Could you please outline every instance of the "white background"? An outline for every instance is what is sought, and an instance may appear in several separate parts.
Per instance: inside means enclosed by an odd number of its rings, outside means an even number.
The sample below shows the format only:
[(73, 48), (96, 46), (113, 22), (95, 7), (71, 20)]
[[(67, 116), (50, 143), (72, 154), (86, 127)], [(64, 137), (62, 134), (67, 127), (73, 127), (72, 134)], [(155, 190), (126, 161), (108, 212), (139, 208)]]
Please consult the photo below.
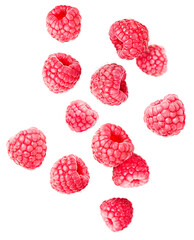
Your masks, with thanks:
[[(43, 239), (72, 240), (79, 238), (87, 240), (96, 239), (106, 239), (111, 240), (122, 239), (141, 240), (185, 239), (194, 240), (193, 226), (194, 204), (193, 190), (194, 178), (193, 129), (194, 119), (194, 104), (193, 85), (194, 77), (193, 66), (194, 45), (193, 22), (194, 22), (192, 1), (123, 0), (117, 1), (100, 0), (96, 1), (87, 0), (55, 1), (44, 0), (38, 1), (1, 1), (0, 7), (1, 11), (0, 18), (1, 35), (0, 54), (0, 115), (0, 222), (0, 239), (5, 240), (39, 240)], [(150, 167), (150, 180), (148, 184), (142, 187), (131, 189), (125, 189), (115, 186), (112, 181), (112, 169), (103, 166), (93, 159), (91, 148), (91, 140), (94, 133), (101, 125), (108, 122), (114, 123), (124, 128), (135, 145), (135, 152), (147, 160)], [(169, 60), (167, 73), (161, 77), (156, 78), (148, 76), (139, 70), (134, 61), (128, 61), (120, 59), (109, 39), (108, 32), (112, 23), (123, 18), (134, 18), (148, 27), (150, 34), (150, 43), (162, 45), (166, 48), (167, 54)], [(144, 110), (150, 103), (163, 97), (170, 93), (177, 94), (185, 104), (187, 119), (186, 126), (180, 135), (168, 138), (160, 137), (148, 130), (143, 121)], [(89, 87), (91, 75), (104, 64), (114, 62), (122, 65), (127, 70), (127, 82), (129, 90), (129, 99), (119, 107), (105, 106), (90, 93)], [(33, 171), (27, 170), (17, 165), (8, 157), (6, 143), (9, 138), (21, 130), (26, 129), (33, 126), (41, 129), (46, 135), (48, 148), (47, 155), (41, 167)], [(43, 82), (41, 73), (44, 62), (49, 54), (63, 52), (71, 55), (79, 61), (82, 67), (82, 75), (75, 88), (66, 93), (57, 95), (49, 91)], [(82, 192), (70, 195), (60, 194), (52, 189), (49, 182), (50, 170), (55, 161), (68, 154), (74, 154), (82, 158), (88, 166), (91, 178), (88, 186)], [(78, 8), (82, 16), (82, 32), (76, 40), (62, 44), (51, 37), (47, 32), (45, 25), (46, 15), (51, 9), (60, 4), (72, 5)], [(134, 218), (129, 227), (121, 232), (113, 233), (105, 225), (100, 215), (99, 206), (102, 201), (113, 197), (124, 197), (132, 201), (134, 209)], [(98, 112), (100, 117), (95, 127), (83, 133), (75, 133), (70, 130), (65, 122), (65, 111), (70, 101), (80, 99), (86, 101)]]

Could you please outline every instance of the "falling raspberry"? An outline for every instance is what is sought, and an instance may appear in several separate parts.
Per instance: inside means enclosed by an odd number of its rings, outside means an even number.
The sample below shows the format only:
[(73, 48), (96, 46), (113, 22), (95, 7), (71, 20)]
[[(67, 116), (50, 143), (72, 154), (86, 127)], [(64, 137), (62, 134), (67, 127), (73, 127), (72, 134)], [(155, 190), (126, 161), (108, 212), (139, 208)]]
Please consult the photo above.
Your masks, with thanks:
[(103, 202), (100, 206), (101, 214), (103, 219), (108, 227), (114, 232), (120, 231), (127, 227), (131, 223), (133, 216), (133, 209), (132, 204), (128, 199), (122, 198), (113, 198)]
[(78, 100), (71, 102), (71, 104), (67, 107), (66, 116), (66, 121), (70, 128), (72, 130), (76, 132), (81, 132), (85, 131), (95, 125), (98, 118), (99, 117), (97, 112), (91, 109), (91, 108), (86, 102), (79, 100)]
[(108, 64), (102, 67), (92, 76), (90, 88), (92, 94), (103, 103), (105, 104), (112, 105), (119, 105), (123, 102), (127, 100), (128, 96), (128, 90), (127, 85), (125, 80), (126, 78), (126, 73), (125, 69), (121, 66), (113, 63), (114, 64)]
[(144, 121), (149, 129), (158, 134), (165, 137), (179, 134), (182, 129), (183, 131), (183, 129), (185, 125), (185, 109), (183, 104), (181, 100), (179, 100), (178, 96), (173, 94), (169, 94), (161, 100), (159, 100), (153, 103), (149, 106), (147, 107), (144, 113)]
[(167, 57), (165, 53), (165, 49), (164, 48), (157, 45), (150, 45), (146, 51), (139, 56), (136, 60), (136, 62), (139, 68), (144, 72), (149, 75), (156, 76), (154, 77), (160, 76), (166, 72), (167, 70)]
[(120, 165), (114, 168), (113, 169), (113, 176), (112, 178), (115, 185), (126, 188), (136, 187), (141, 186), (147, 183), (149, 179), (149, 168), (146, 162), (146, 161), (136, 154), (133, 154), (130, 158), (125, 161)]
[(38, 129), (33, 127), (23, 131), (21, 131), (13, 137), (7, 142), (8, 153), (11, 159), (17, 164), (25, 168), (30, 169), (34, 169), (40, 166), (42, 163), (46, 155), (47, 146), (46, 145), (46, 138), (44, 134), (39, 130)]
[(69, 55), (67, 55), (62, 53), (59, 53), (55, 54), (51, 54), (45, 62), (44, 65), (42, 74), (45, 85), (49, 88), (49, 90), (55, 93), (62, 93), (67, 91), (73, 88), (79, 79), (81, 74), (81, 67), (78, 61), (73, 58)]
[(94, 136), (92, 142), (92, 148), (94, 157), (98, 162), (103, 164), (108, 167), (115, 167), (119, 165), (125, 161), (125, 160), (131, 156), (134, 150), (134, 147), (130, 139), (124, 130), (120, 127), (113, 124), (108, 123), (102, 126), (101, 126)]
[(70, 156), (65, 156), (56, 162), (53, 166), (51, 170), (50, 177), (50, 181), (52, 188), (59, 192), (69, 194), (81, 191), (83, 189), (88, 185), (89, 179), (89, 174), (88, 169), (82, 159), (81, 159), (74, 155), (68, 155)]
[(137, 57), (141, 54), (146, 50), (148, 46), (149, 38), (148, 31), (146, 27), (140, 23), (132, 19), (126, 19), (115, 22), (111, 27), (109, 33), (110, 39), (115, 47), (118, 54), (120, 58), (124, 59), (131, 60)]
[(47, 29), (50, 35), (57, 40), (63, 43), (63, 42), (67, 42), (76, 38), (77, 38), (81, 30), (81, 17), (78, 9), (70, 6), (60, 5), (62, 6), (57, 6), (49, 12), (46, 19), (46, 23)]

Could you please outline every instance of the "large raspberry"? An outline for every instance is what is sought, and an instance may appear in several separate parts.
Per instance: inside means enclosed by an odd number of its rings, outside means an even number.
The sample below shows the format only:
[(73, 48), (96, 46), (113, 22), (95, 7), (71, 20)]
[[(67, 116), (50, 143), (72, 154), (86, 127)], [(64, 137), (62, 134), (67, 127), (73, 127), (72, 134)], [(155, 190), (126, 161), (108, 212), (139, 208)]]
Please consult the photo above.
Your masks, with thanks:
[(119, 105), (123, 102), (127, 100), (128, 96), (128, 90), (127, 85), (125, 80), (126, 78), (126, 73), (125, 69), (121, 66), (116, 64), (107, 64), (99, 69), (92, 77), (91, 82), (90, 89), (92, 94), (103, 103), (105, 104), (112, 105)]
[(127, 227), (131, 222), (133, 217), (133, 209), (132, 204), (128, 199), (122, 198), (113, 198), (103, 202), (100, 206), (101, 214), (103, 219), (108, 227), (114, 232), (120, 231)]
[(33, 127), (23, 131), (21, 131), (13, 137), (7, 142), (8, 153), (11, 159), (17, 164), (25, 168), (30, 169), (34, 169), (40, 166), (42, 163), (46, 155), (47, 146), (46, 145), (46, 138), (44, 134), (39, 130), (38, 129)]
[(79, 100), (78, 100), (71, 102), (71, 104), (67, 107), (66, 116), (66, 121), (72, 131), (81, 132), (85, 131), (95, 125), (98, 118), (99, 117), (97, 112), (91, 109), (91, 108), (86, 102)]
[(114, 45), (120, 58), (124, 59), (131, 60), (137, 57), (143, 52), (147, 49), (148, 45), (149, 39), (148, 31), (146, 27), (140, 23), (132, 19), (128, 20), (129, 19), (125, 19), (115, 22), (111, 27), (109, 33), (110, 39)]
[(121, 164), (122, 163), (131, 156), (134, 150), (134, 146), (133, 146), (132, 142), (124, 130), (120, 127), (113, 124), (108, 123), (101, 126), (94, 136), (92, 142), (92, 148), (94, 157), (98, 162), (103, 164), (108, 167), (115, 167)]
[(136, 62), (139, 68), (144, 72), (149, 75), (155, 76), (155, 77), (159, 76), (163, 74), (167, 71), (167, 57), (165, 53), (165, 49), (164, 48), (157, 45), (150, 45), (146, 51), (139, 56), (136, 60)]
[(73, 58), (69, 55), (67, 55), (62, 53), (58, 53), (56, 54), (51, 54), (45, 62), (44, 65), (42, 74), (45, 85), (49, 88), (49, 90), (55, 93), (62, 93), (68, 91), (68, 90), (73, 88), (79, 79), (81, 74), (81, 67), (78, 61)]
[(62, 193), (70, 194), (73, 193), (78, 192), (85, 188), (88, 184), (89, 180), (89, 174), (88, 169), (82, 159), (81, 159), (74, 155), (68, 155), (70, 156), (65, 156), (56, 162), (53, 166), (51, 170), (50, 177), (50, 181), (52, 188)]
[(171, 136), (179, 134), (182, 129), (184, 128), (185, 124), (185, 109), (183, 104), (176, 95), (172, 94), (169, 94), (161, 100), (159, 100), (153, 103), (149, 106), (147, 107), (144, 113), (144, 120), (147, 125), (148, 128), (159, 135), (167, 137), (167, 136)]
[(146, 162), (146, 161), (136, 154), (133, 154), (130, 158), (125, 161), (120, 165), (114, 168), (113, 169), (113, 176), (112, 178), (115, 185), (120, 186), (126, 188), (136, 187), (141, 186), (147, 183), (149, 179), (149, 168)]
[(49, 12), (46, 19), (46, 23), (47, 29), (50, 35), (57, 40), (63, 43), (63, 42), (67, 42), (74, 39), (79, 35), (81, 28), (81, 17), (78, 9), (70, 6), (60, 5), (62, 6), (57, 6)]

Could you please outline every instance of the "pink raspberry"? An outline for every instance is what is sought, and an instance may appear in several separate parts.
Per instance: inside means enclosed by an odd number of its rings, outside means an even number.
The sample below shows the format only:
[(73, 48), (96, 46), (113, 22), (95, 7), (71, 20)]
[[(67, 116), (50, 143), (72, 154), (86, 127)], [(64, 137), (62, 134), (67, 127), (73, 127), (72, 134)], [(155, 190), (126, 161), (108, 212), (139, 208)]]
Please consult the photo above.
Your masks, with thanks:
[(42, 73), (44, 82), (45, 84), (49, 89), (51, 91), (55, 93), (62, 93), (67, 91), (73, 88), (79, 79), (81, 74), (81, 67), (78, 61), (73, 58), (69, 55), (67, 55), (62, 53), (59, 53), (55, 54), (51, 54), (45, 62)]
[(125, 161), (120, 165), (114, 168), (113, 169), (113, 176), (112, 178), (115, 185), (126, 188), (136, 187), (141, 186), (147, 183), (149, 179), (149, 168), (146, 162), (146, 161), (136, 154), (133, 154), (130, 158)]
[(120, 58), (124, 59), (131, 60), (137, 57), (146, 50), (148, 46), (149, 38), (148, 31), (146, 27), (140, 23), (134, 20), (130, 19), (130, 20), (126, 19), (115, 22), (111, 27), (109, 33), (110, 39), (115, 47), (118, 54)]
[(155, 77), (159, 76), (163, 74), (167, 71), (167, 57), (165, 53), (165, 49), (164, 48), (157, 45), (150, 45), (146, 51), (139, 56), (136, 60), (136, 62), (139, 68), (144, 72), (149, 75), (155, 76)]
[(25, 168), (30, 169), (34, 169), (40, 166), (42, 163), (46, 155), (47, 146), (46, 145), (46, 138), (44, 134), (39, 130), (38, 129), (33, 127), (23, 131), (21, 131), (13, 137), (9, 139), (7, 143), (8, 153), (11, 159), (17, 164)]
[(57, 6), (49, 12), (47, 16), (46, 21), (47, 30), (52, 37), (61, 42), (67, 42), (76, 38), (77, 38), (81, 30), (81, 17), (78, 9), (70, 6), (60, 5), (62, 6)]
[(76, 132), (81, 132), (85, 131), (95, 125), (98, 118), (99, 117), (97, 112), (91, 109), (91, 108), (86, 102), (79, 100), (78, 100), (71, 102), (71, 104), (67, 107), (66, 116), (66, 121), (70, 128), (72, 130)]
[(120, 231), (127, 227), (131, 222), (133, 217), (133, 209), (132, 204), (128, 199), (122, 198), (113, 198), (103, 202), (100, 206), (101, 214), (103, 219), (108, 227), (114, 232)]
[(103, 164), (108, 167), (115, 167), (121, 164), (122, 163), (131, 156), (134, 150), (134, 146), (133, 146), (132, 142), (124, 130), (120, 127), (113, 124), (108, 123), (101, 126), (94, 136), (92, 142), (92, 148), (94, 157), (98, 162)]
[(92, 77), (91, 82), (90, 89), (92, 94), (103, 103), (105, 104), (112, 105), (119, 105), (123, 102), (127, 100), (128, 96), (128, 90), (127, 85), (125, 80), (126, 78), (126, 73), (125, 69), (121, 66), (116, 64), (107, 64), (99, 69)]
[(52, 188), (59, 192), (69, 194), (81, 191), (83, 189), (88, 185), (89, 179), (89, 174), (88, 169), (82, 159), (81, 159), (74, 155), (68, 155), (70, 156), (65, 156), (56, 162), (53, 166), (51, 170), (50, 177), (50, 181)]
[(159, 100), (151, 104), (146, 109), (144, 113), (144, 121), (149, 129), (158, 134), (165, 137), (179, 134), (182, 129), (184, 128), (185, 124), (185, 109), (183, 104), (176, 95), (172, 94), (169, 94), (161, 100)]

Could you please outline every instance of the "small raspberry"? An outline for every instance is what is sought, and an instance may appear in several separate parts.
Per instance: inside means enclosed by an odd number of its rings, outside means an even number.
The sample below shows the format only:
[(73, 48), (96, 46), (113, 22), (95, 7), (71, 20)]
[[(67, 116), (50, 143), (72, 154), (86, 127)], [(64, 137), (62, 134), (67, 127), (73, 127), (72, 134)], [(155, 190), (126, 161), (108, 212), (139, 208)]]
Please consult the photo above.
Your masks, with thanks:
[(103, 103), (105, 104), (112, 105), (119, 105), (123, 102), (127, 100), (128, 96), (128, 90), (127, 85), (125, 80), (126, 78), (126, 73), (125, 69), (121, 66), (116, 64), (107, 64), (99, 69), (92, 77), (91, 82), (90, 89), (92, 94)]
[(147, 107), (144, 113), (144, 121), (149, 129), (158, 134), (165, 137), (179, 134), (182, 129), (184, 128), (185, 124), (185, 109), (183, 104), (176, 95), (172, 94), (169, 94), (161, 100), (159, 100), (153, 103), (149, 106)]
[(96, 133), (93, 138), (92, 143), (92, 148), (94, 157), (98, 162), (103, 164), (108, 167), (115, 167), (119, 165), (125, 161), (125, 160), (131, 156), (134, 150), (134, 146), (133, 146), (132, 142), (124, 130), (120, 127), (113, 124), (107, 123), (100, 127), (100, 128)]
[(11, 159), (17, 164), (25, 168), (30, 169), (34, 169), (40, 166), (42, 163), (46, 155), (47, 146), (46, 145), (46, 138), (44, 134), (39, 130), (38, 129), (33, 127), (23, 131), (21, 131), (13, 137), (7, 142), (8, 153)]
[(146, 161), (136, 154), (133, 154), (130, 158), (125, 161), (120, 165), (114, 168), (113, 169), (113, 176), (112, 178), (115, 185), (120, 186), (126, 188), (136, 187), (141, 186), (147, 183), (149, 179), (149, 168), (146, 162)]
[(69, 55), (67, 55), (62, 53), (59, 53), (55, 54), (51, 54), (45, 62), (44, 65), (42, 74), (45, 85), (49, 88), (49, 90), (55, 93), (62, 93), (67, 91), (73, 88), (79, 79), (81, 74), (81, 67), (78, 61), (73, 58)]
[(163, 74), (167, 71), (167, 57), (165, 53), (165, 49), (164, 48), (157, 45), (150, 45), (146, 51), (139, 56), (136, 60), (136, 62), (139, 68), (144, 72), (149, 75), (155, 76), (155, 77), (159, 76)]
[(133, 209), (132, 204), (128, 199), (122, 198), (113, 198), (103, 202), (100, 206), (101, 214), (103, 219), (108, 227), (114, 232), (120, 231), (127, 227), (131, 222), (133, 217)]
[(78, 9), (70, 6), (60, 5), (62, 6), (57, 6), (49, 12), (47, 16), (46, 21), (47, 30), (52, 37), (61, 42), (67, 42), (76, 38), (77, 38), (81, 30), (81, 17)]
[(86, 102), (79, 100), (78, 100), (71, 102), (71, 104), (67, 107), (66, 116), (66, 121), (70, 128), (72, 130), (76, 132), (81, 132), (85, 131), (95, 125), (98, 118), (99, 117), (97, 112), (91, 109), (91, 108)]
[(62, 193), (70, 194), (73, 193), (78, 192), (85, 188), (88, 184), (89, 180), (89, 174), (88, 169), (82, 159), (81, 159), (74, 155), (68, 155), (70, 156), (65, 156), (56, 162), (53, 166), (51, 170), (50, 177), (50, 181), (52, 188)]
[(132, 19), (128, 20), (129, 19), (126, 19), (115, 22), (111, 27), (109, 33), (110, 39), (115, 47), (118, 54), (120, 58), (124, 59), (131, 60), (137, 57), (143, 52), (147, 49), (148, 45), (149, 39), (148, 31), (146, 27), (140, 23)]

